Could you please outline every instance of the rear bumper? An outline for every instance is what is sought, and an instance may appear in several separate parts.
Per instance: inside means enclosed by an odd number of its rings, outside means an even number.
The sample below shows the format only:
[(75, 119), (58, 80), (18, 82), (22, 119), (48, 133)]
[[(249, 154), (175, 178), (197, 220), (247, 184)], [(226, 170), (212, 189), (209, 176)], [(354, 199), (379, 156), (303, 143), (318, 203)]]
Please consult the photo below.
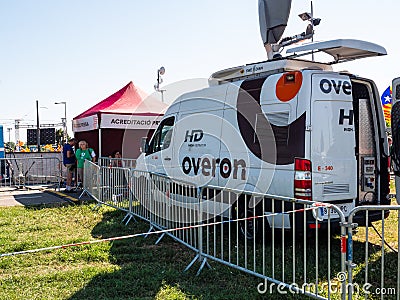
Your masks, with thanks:
[[(386, 219), (389, 215), (390, 212), (387, 209), (382, 211), (367, 211), (361, 211), (356, 214), (353, 218), (353, 223), (355, 223), (359, 226), (365, 227), (366, 226), (370, 226), (372, 222), (374, 222)], [(319, 228), (317, 229), (328, 230), (329, 224), (330, 223), (331, 230), (335, 230), (339, 228), (341, 220), (337, 218), (331, 219), (330, 222), (326, 220), (316, 222), (314, 218), (308, 220), (307, 224), (307, 228), (311, 229), (315, 229), (316, 225)], [(348, 221), (348, 218), (345, 219)]]

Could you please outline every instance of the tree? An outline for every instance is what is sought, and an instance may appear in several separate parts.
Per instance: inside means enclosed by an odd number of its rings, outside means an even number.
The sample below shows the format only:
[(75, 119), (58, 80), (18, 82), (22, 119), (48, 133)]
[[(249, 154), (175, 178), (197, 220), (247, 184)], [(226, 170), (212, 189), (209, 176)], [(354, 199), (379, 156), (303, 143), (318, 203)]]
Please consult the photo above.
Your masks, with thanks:
[(11, 152), (15, 151), (16, 144), (15, 143), (10, 141), (11, 142), (6, 142), (5, 144), (6, 152)]
[(59, 128), (61, 129), (56, 130), (56, 141), (57, 145), (63, 145), (64, 141), (63, 142), (64, 133), (63, 129)]

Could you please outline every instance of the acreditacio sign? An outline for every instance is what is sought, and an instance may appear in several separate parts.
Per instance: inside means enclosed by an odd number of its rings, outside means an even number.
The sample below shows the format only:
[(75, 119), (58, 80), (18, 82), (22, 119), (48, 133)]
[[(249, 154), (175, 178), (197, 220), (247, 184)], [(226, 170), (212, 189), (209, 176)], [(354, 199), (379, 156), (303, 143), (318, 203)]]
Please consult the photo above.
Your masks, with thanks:
[(156, 129), (162, 118), (162, 116), (147, 116), (127, 115), (107, 114), (103, 114), (101, 118), (102, 118), (101, 123), (101, 128), (127, 129)]

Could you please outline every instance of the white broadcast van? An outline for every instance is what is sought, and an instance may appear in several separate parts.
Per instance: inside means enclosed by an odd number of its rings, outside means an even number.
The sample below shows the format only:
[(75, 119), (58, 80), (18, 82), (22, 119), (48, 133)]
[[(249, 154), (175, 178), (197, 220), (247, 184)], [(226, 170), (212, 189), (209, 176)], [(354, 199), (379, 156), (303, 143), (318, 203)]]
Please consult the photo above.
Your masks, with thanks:
[[(302, 60), (295, 58), (279, 58), (220, 71), (211, 75), (208, 88), (184, 94), (174, 101), (166, 112), (158, 128), (137, 161), (137, 168), (163, 174), (202, 186), (209, 185), (336, 204), (346, 216), (354, 206), (369, 204), (387, 204), (389, 191), (388, 148), (384, 118), (376, 85), (373, 81), (350, 73), (333, 71), (332, 64)], [(316, 42), (290, 49), (286, 53), (325, 52), (334, 58), (333, 63), (387, 54), (385, 49), (379, 45), (357, 40), (341, 39), (324, 42)], [(375, 220), (371, 212), (369, 220)]]

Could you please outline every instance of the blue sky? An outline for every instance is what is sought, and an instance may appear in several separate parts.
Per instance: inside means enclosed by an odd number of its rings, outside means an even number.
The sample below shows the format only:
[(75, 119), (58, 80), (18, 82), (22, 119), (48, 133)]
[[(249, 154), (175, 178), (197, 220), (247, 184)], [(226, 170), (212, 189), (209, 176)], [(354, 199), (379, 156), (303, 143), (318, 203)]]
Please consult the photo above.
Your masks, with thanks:
[[(18, 0), (12, 1), (0, 0), (0, 35), (1, 41), (0, 60), (0, 124), (11, 128), (15, 118), (24, 118), (25, 122), (36, 124), (35, 100), (39, 100), (39, 105), (47, 108), (40, 109), (41, 123), (60, 122), (64, 112), (62, 105), (54, 105), (54, 101), (67, 101), (67, 117), (69, 121), (75, 116), (119, 89), (130, 81), (148, 93), (152, 93), (157, 69), (163, 65), (166, 69), (164, 80), (165, 85), (192, 78), (208, 78), (210, 74), (218, 70), (266, 59), (258, 28), (258, 0), (204, 0), (200, 1), (166, 0), (143, 1), (133, 0), (81, 0)], [(346, 70), (375, 80), (381, 94), (390, 83), (392, 78), (400, 75), (399, 45), (396, 21), (400, 10), (400, 2), (395, 0), (340, 0), (332, 1), (314, 0), (314, 15), (323, 19), (321, 25), (316, 28), (316, 41), (339, 38), (356, 38), (370, 41), (384, 46), (388, 52), (387, 57), (371, 58), (338, 65), (337, 70)], [(296, 16), (302, 12), (310, 10), (310, 0), (293, 0), (291, 14), (285, 36), (296, 34), (304, 30), (306, 25)]]

